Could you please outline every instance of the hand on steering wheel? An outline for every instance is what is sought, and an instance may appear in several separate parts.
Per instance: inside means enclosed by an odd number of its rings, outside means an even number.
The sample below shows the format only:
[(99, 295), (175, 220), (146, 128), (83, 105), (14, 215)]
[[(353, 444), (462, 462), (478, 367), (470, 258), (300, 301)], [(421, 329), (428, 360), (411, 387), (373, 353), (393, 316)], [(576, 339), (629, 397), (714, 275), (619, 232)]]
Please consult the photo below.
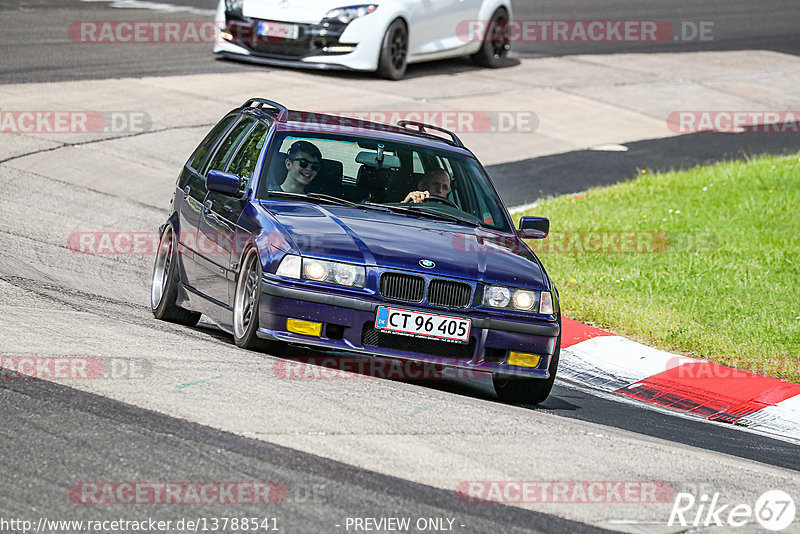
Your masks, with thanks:
[(424, 199), (424, 201), (430, 201), (437, 202), (449, 205), (457, 209), (459, 209), (457, 205), (451, 200), (445, 197), (429, 194), (427, 198)]

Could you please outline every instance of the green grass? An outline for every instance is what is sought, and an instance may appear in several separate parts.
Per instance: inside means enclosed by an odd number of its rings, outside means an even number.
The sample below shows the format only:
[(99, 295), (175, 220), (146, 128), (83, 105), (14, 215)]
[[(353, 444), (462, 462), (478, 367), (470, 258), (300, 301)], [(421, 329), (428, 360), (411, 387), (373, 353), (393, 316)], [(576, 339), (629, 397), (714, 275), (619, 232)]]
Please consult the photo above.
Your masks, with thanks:
[[(524, 215), (547, 216), (551, 221), (551, 237), (541, 242), (529, 241), (560, 289), (562, 312), (568, 316), (663, 349), (778, 378), (800, 383), (800, 154), (787, 157), (761, 157), (747, 161), (725, 162), (681, 172), (649, 173), (644, 170), (633, 181), (543, 201)], [(656, 236), (650, 252), (624, 252), (592, 251), (601, 241), (586, 238), (622, 231), (641, 231), (639, 239)]]

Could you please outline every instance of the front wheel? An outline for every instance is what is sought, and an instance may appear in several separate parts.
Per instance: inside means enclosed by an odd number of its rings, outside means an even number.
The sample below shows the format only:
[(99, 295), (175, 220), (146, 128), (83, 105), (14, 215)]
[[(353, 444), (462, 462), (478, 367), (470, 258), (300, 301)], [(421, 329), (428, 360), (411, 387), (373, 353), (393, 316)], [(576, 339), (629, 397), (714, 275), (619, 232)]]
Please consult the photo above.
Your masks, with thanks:
[(554, 353), (548, 368), (550, 375), (547, 380), (524, 378), (502, 378), (495, 375), (493, 378), (494, 387), (499, 399), (505, 402), (520, 404), (538, 404), (544, 401), (549, 395), (552, 389), (556, 376), (560, 352), (560, 336), (559, 334)]
[(500, 8), (493, 15), (486, 32), (480, 50), (470, 57), (475, 64), (485, 67), (492, 68), (498, 68), (504, 66), (506, 58), (510, 49), (510, 38), (508, 29), (509, 19), (506, 9)]
[(262, 270), (259, 256), (255, 248), (250, 248), (245, 254), (237, 281), (234, 299), (233, 314), (233, 323), (234, 339), (237, 346), (252, 350), (263, 350), (267, 344), (257, 337), (259, 322), (258, 314), (261, 291)]
[(184, 309), (176, 305), (177, 291), (179, 282), (177, 273), (178, 263), (178, 247), (177, 238), (171, 222), (166, 224), (160, 238), (153, 272), (151, 288), (151, 311), (157, 319), (176, 323), (188, 326), (196, 325), (202, 314)]
[(408, 43), (408, 30), (405, 24), (402, 20), (398, 19), (391, 24), (387, 30), (382, 43), (380, 58), (377, 72), (380, 77), (392, 80), (399, 80), (404, 77), (407, 67)]

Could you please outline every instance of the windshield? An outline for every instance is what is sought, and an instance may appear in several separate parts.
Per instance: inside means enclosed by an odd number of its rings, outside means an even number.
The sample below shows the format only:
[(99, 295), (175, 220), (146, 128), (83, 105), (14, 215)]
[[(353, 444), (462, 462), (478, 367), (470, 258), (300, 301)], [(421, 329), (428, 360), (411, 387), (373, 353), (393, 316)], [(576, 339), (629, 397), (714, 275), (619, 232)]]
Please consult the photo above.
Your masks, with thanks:
[(333, 203), (338, 199), (342, 205), (370, 207), (379, 207), (397, 212), (506, 231), (511, 231), (507, 216), (479, 164), (473, 159), (443, 151), (438, 151), (419, 146), (332, 135), (285, 133), (277, 136), (263, 168), (257, 197), (304, 198), (297, 195), (308, 195), (309, 200)]

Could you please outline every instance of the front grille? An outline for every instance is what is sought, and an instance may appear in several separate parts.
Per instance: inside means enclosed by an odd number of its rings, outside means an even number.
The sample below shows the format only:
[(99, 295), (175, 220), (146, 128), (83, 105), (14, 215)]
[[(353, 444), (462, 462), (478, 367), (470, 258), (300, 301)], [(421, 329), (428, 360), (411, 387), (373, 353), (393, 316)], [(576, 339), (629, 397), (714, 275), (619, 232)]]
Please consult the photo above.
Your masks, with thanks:
[(364, 326), (361, 339), (362, 345), (440, 357), (465, 360), (471, 359), (474, 353), (476, 341), (474, 337), (470, 337), (469, 342), (465, 344), (406, 336), (387, 332), (376, 329), (373, 322), (367, 322)]
[(418, 303), (423, 301), (424, 294), (424, 280), (422, 277), (398, 273), (384, 273), (380, 279), (380, 294), (387, 299)]
[(472, 290), (471, 286), (465, 283), (448, 280), (439, 279), (435, 279), (430, 282), (428, 290), (428, 303), (433, 306), (452, 308), (467, 308), (471, 302)]

